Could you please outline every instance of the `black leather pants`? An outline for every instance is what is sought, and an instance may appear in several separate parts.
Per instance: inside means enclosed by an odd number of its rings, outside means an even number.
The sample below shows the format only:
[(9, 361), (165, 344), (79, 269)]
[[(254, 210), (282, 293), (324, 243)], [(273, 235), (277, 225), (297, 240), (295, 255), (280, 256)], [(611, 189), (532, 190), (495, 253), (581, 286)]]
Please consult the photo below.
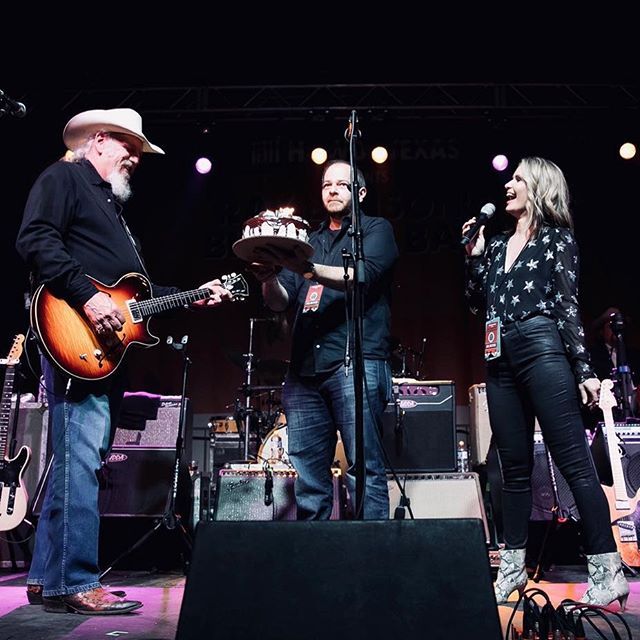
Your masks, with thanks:
[(581, 417), (577, 384), (554, 320), (541, 316), (507, 325), (502, 332), (502, 356), (488, 363), (487, 394), (491, 426), (498, 451), (503, 479), (503, 525), (505, 546), (509, 549), (526, 548), (532, 502), (531, 479), (534, 444), (533, 440), (534, 418), (538, 419), (545, 442), (554, 461), (570, 487), (581, 517), (586, 553), (595, 554), (616, 551), (606, 496), (602, 490), (592, 458)]

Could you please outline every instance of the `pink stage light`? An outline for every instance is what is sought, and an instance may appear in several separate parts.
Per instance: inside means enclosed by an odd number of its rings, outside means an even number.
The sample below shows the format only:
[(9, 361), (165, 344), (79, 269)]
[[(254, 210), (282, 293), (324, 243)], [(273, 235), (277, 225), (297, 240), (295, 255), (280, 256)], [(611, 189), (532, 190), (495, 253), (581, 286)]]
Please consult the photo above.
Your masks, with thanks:
[(212, 167), (212, 163), (209, 159), (205, 157), (200, 157), (196, 162), (195, 167), (199, 174), (207, 174), (211, 171)]
[(499, 154), (494, 157), (492, 161), (492, 167), (498, 171), (504, 171), (508, 166), (509, 161), (505, 155)]

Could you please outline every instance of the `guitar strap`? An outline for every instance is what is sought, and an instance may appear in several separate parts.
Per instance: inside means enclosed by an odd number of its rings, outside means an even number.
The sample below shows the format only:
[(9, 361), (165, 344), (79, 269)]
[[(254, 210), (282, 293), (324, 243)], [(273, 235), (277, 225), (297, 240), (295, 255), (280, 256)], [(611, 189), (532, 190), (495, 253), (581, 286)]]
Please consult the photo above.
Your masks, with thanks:
[(117, 215), (119, 220), (127, 235), (137, 257), (141, 267), (143, 273), (151, 283), (151, 279), (146, 269), (144, 262), (136, 244), (135, 240), (127, 225), (125, 220), (121, 212), (123, 207), (119, 204), (121, 203), (116, 203), (120, 210)]

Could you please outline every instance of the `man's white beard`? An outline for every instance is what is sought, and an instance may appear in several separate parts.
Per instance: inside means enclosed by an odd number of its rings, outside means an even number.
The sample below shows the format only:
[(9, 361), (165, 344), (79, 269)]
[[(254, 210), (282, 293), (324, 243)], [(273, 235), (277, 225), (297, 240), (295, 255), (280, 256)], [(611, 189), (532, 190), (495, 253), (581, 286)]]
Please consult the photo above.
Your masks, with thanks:
[(108, 182), (110, 183), (112, 191), (117, 200), (121, 202), (126, 202), (132, 194), (132, 190), (130, 184), (130, 175), (125, 171), (120, 171), (116, 169), (108, 176)]

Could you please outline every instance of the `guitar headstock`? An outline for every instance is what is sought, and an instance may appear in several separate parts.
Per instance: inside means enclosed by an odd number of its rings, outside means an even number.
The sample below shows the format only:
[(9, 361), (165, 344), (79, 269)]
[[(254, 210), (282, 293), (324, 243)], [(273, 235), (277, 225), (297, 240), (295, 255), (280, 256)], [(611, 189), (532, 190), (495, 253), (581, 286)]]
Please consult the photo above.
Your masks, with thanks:
[(22, 333), (15, 336), (15, 337), (11, 348), (7, 356), (6, 361), (6, 365), (17, 365), (22, 354), (25, 337)]
[(617, 406), (617, 402), (613, 393), (613, 382), (609, 379), (604, 379), (601, 383), (598, 406), (603, 411), (612, 409), (613, 407)]
[(224, 275), (220, 278), (223, 287), (229, 291), (232, 295), (232, 301), (245, 300), (249, 295), (249, 287), (247, 281), (241, 274), (236, 274), (236, 272)]

